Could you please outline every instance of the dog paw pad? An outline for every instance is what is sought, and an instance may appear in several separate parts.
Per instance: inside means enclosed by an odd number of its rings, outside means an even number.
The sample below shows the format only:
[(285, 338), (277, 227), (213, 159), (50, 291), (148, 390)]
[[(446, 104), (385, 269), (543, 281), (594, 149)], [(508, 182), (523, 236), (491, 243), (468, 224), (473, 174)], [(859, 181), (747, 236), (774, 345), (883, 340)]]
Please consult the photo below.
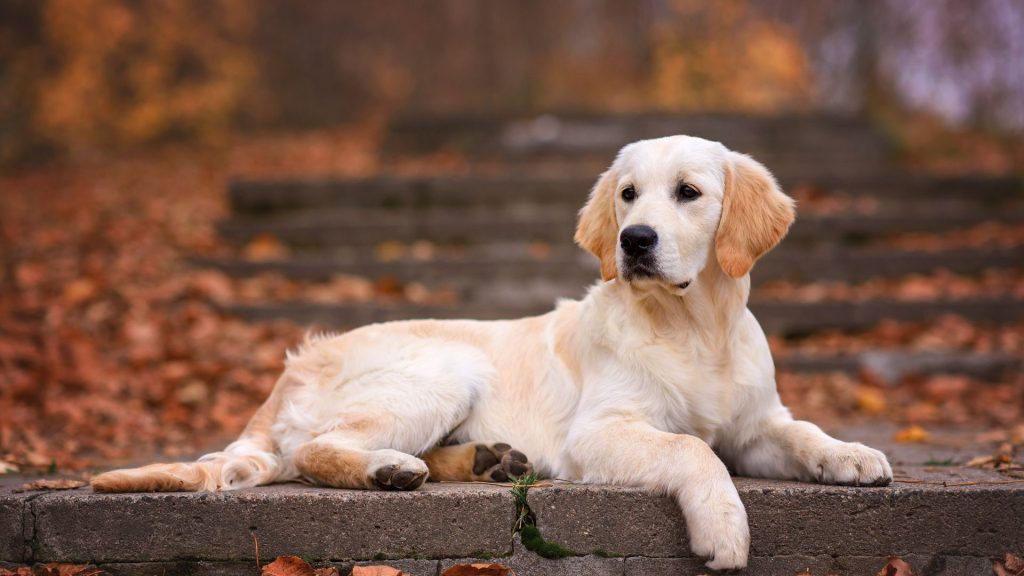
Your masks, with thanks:
[(533, 468), (525, 454), (512, 448), (509, 444), (503, 443), (477, 444), (474, 457), (473, 473), (477, 480), (482, 481), (504, 482), (532, 472)]
[(376, 487), (383, 490), (414, 490), (423, 484), (427, 477), (427, 472), (420, 472), (403, 469), (399, 464), (379, 467), (373, 474), (373, 482)]

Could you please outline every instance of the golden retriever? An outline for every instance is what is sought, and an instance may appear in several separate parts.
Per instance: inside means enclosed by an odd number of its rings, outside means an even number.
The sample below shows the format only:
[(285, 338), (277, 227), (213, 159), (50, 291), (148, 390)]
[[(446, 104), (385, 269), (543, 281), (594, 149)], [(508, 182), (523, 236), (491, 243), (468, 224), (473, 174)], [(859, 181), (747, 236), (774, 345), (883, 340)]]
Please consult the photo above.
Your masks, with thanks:
[(580, 214), (575, 240), (600, 260), (602, 278), (581, 301), (562, 301), (544, 316), (505, 321), (405, 321), (371, 325), (337, 336), (314, 337), (287, 357), (286, 370), (237, 442), (194, 463), (161, 464), (100, 474), (91, 481), (96, 491), (227, 490), (304, 478), (329, 487), (414, 490), (426, 480), (503, 481), (535, 468), (540, 475), (586, 482), (631, 485), (674, 496), (684, 514), (692, 549), (715, 569), (742, 568), (748, 560), (749, 534), (746, 513), (729, 474), (853, 485), (889, 484), (893, 471), (881, 451), (831, 438), (811, 423), (794, 420), (777, 395), (773, 362), (763, 331), (747, 307), (752, 265), (783, 238), (794, 219), (794, 204), (763, 165), (716, 142), (682, 135), (627, 144), (596, 184)]

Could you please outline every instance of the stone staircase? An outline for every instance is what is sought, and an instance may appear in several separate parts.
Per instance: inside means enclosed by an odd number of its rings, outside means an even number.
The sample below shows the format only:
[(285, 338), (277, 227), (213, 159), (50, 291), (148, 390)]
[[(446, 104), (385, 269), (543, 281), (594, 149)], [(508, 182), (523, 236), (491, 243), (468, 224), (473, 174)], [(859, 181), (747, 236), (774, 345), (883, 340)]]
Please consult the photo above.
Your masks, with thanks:
[[(904, 170), (892, 163), (892, 147), (878, 130), (853, 118), (815, 115), (765, 118), (722, 115), (670, 116), (649, 114), (626, 116), (547, 115), (530, 119), (467, 117), (408, 118), (395, 120), (384, 149), (396, 159), (425, 154), (452, 153), (465, 158), (470, 170), (448, 175), (232, 182), (229, 188), (232, 216), (220, 224), (221, 235), (240, 246), (266, 234), (289, 246), (289, 257), (270, 261), (239, 258), (195, 258), (195, 262), (240, 277), (271, 271), (298, 280), (326, 280), (339, 273), (455, 291), (457, 300), (444, 305), (395, 302), (329, 304), (301, 301), (278, 301), (228, 307), (228, 311), (256, 321), (282, 317), (330, 328), (345, 328), (376, 321), (423, 317), (496, 319), (543, 313), (560, 297), (580, 297), (598, 276), (596, 261), (571, 244), (576, 215), (594, 181), (622, 144), (642, 138), (679, 133), (699, 135), (755, 156), (773, 170), (786, 190), (801, 199), (797, 221), (786, 240), (754, 268), (751, 308), (767, 332), (785, 337), (805, 337), (826, 330), (864, 330), (884, 320), (920, 322), (952, 313), (984, 326), (1024, 321), (1024, 300), (1012, 294), (944, 299), (799, 300), (762, 297), (758, 287), (780, 280), (801, 284), (830, 281), (853, 283), (941, 271), (970, 276), (989, 270), (1017, 271), (1024, 267), (1024, 245), (969, 245), (939, 251), (901, 248), (892, 241), (911, 233), (941, 237), (986, 223), (1013, 226), (1024, 225), (1024, 187), (1013, 177), (941, 176)], [(877, 350), (889, 361), (923, 372), (949, 371), (988, 375), (1021, 368), (1021, 360), (998, 353), (943, 353), (940, 358), (898, 350)], [(871, 362), (862, 355), (801, 357), (779, 357), (779, 368), (800, 371), (859, 371)], [(397, 245), (401, 249), (382, 256), (380, 246)], [(426, 245), (425, 253), (407, 248)]]

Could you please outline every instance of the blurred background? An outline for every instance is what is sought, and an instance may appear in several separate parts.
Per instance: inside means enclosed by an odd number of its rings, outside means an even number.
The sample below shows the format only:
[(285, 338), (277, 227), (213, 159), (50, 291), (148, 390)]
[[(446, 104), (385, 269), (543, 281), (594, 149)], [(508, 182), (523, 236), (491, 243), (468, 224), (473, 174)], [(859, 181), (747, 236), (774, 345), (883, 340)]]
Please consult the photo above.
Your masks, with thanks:
[(799, 221), (786, 241), (754, 269), (751, 307), (771, 337), (783, 399), (796, 414), (832, 429), (856, 426), (892, 441), (920, 444), (922, 457), (937, 464), (961, 462), (964, 445), (1020, 443), (1024, 432), (1024, 190), (1024, 4), (1019, 0), (823, 0), (756, 0), (376, 1), (279, 3), (266, 0), (9, 0), (0, 4), (0, 463), (7, 470), (79, 469), (214, 448), (241, 430), (282, 369), (283, 353), (311, 330), (340, 330), (371, 321), (416, 317), (502, 318), (544, 312), (560, 297), (578, 297), (597, 277), (596, 263), (571, 244), (575, 213), (619, 146), (640, 138), (685, 133), (720, 141), (765, 162), (799, 203)]

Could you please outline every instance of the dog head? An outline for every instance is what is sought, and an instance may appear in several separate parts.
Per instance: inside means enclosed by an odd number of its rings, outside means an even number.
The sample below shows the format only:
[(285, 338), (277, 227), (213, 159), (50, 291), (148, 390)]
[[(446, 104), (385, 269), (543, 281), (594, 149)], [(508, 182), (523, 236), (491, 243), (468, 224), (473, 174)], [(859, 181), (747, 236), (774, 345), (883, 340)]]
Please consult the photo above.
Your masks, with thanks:
[(748, 156), (731, 151), (719, 143), (688, 136), (674, 136), (632, 143), (622, 149), (609, 169), (600, 177), (580, 215), (575, 237), (577, 243), (600, 259), (603, 280), (619, 277), (634, 285), (660, 284), (674, 292), (682, 292), (693, 283), (711, 259), (729, 276), (740, 278), (749, 273), (755, 261), (775, 246), (784, 237), (795, 217), (794, 201), (783, 193), (773, 177), (765, 167)]

